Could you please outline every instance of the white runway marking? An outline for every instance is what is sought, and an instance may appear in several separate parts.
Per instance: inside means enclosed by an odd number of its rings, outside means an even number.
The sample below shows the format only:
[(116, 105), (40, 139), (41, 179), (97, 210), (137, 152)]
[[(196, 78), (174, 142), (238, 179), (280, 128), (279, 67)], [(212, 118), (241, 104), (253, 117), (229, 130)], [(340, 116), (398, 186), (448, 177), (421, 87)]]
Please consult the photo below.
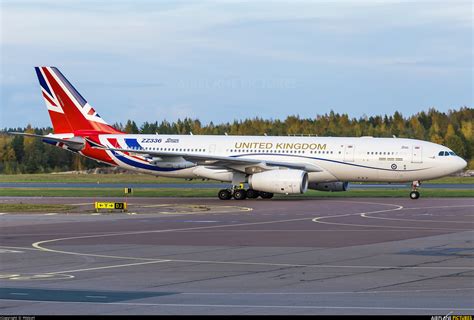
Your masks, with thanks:
[(0, 246), (0, 248), (6, 248), (17, 249), (21, 249), (35, 251), (42, 251), (42, 250), (34, 248), (27, 247), (23, 247), (9, 246)]
[[(33, 248), (43, 251), (52, 253), (82, 256), (108, 258), (140, 261), (144, 262), (121, 265), (115, 265), (103, 267), (74, 270), (55, 272), (59, 273), (87, 271), (147, 264), (166, 262), (191, 263), (223, 264), (232, 265), (254, 265), (261, 266), (323, 268), (382, 269), (417, 269), (426, 270), (430, 269), (437, 270), (474, 270), (474, 266), (470, 267), (416, 266), (386, 266), (342, 265), (315, 265), (266, 263), (239, 261), (220, 261), (198, 260), (161, 259), (119, 256), (75, 252), (53, 249), (44, 247), (45, 244), (70, 240), (98, 238), (133, 235), (172, 232), (187, 232), (199, 230), (208, 230), (220, 228), (262, 225), (290, 222), (309, 220), (317, 223), (356, 226), (361, 226), (367, 228), (375, 227), (371, 225), (343, 224), (319, 221), (325, 219), (368, 214), (396, 211), (402, 210), (405, 207), (398, 205), (372, 202), (352, 201), (342, 201), (334, 200), (337, 202), (347, 202), (385, 206), (391, 206), (391, 209), (378, 210), (359, 213), (353, 213), (319, 217), (312, 219), (307, 217), (302, 218), (268, 221), (229, 224), (197, 227), (144, 231), (137, 231), (114, 233), (107, 233), (84, 236), (60, 238), (41, 241), (32, 244)], [(434, 228), (398, 227), (396, 229), (420, 229), (435, 230)], [(387, 227), (385, 226), (374, 226), (377, 227)], [(454, 231), (463, 231), (458, 229)], [(453, 230), (451, 229), (442, 229), (445, 230)]]
[(358, 294), (387, 294), (393, 293), (397, 294), (402, 293), (414, 293), (418, 292), (421, 293), (425, 292), (458, 291), (467, 291), (474, 290), (474, 288), (447, 288), (445, 289), (442, 288), (438, 289), (425, 289), (403, 290), (390, 290), (368, 291), (335, 291), (313, 292), (180, 292), (179, 295), (325, 295), (332, 294), (336, 295), (343, 294), (351, 294), (349, 295)]
[(404, 210), (413, 210), (428, 209), (445, 208), (457, 208), (470, 207), (474, 207), (474, 205), (457, 205), (455, 206), (441, 206), (423, 207), (418, 207), (404, 208)]
[[(203, 232), (209, 233), (210, 232), (216, 233), (237, 232), (263, 232), (261, 233), (270, 232), (312, 232), (316, 233), (327, 232), (340, 232), (340, 229), (324, 229), (326, 230), (314, 229), (266, 229), (262, 230), (256, 229), (240, 229), (236, 230), (226, 229), (224, 230), (208, 230)], [(344, 229), (343, 232), (418, 232), (421, 230), (415, 230), (411, 229), (407, 230), (400, 230), (398, 229), (394, 230), (386, 229), (388, 230), (372, 229)], [(185, 233), (202, 232), (193, 230), (189, 231), (185, 230), (183, 231), (175, 231), (178, 233)], [(426, 230), (432, 232), (438, 232), (435, 230)]]
[(445, 223), (466, 224), (474, 224), (474, 221), (454, 221), (438, 220), (418, 219), (402, 219), (383, 217), (373, 216), (365, 214), (361, 214), (361, 217), (365, 218), (374, 219), (384, 220), (399, 221), (403, 221), (420, 222), (422, 223), (426, 222), (441, 223)]
[[(272, 266), (279, 267), (291, 267), (314, 268), (334, 268), (345, 269), (343, 268), (352, 269), (375, 269), (379, 270), (388, 269), (404, 269), (415, 270), (419, 269), (424, 270), (474, 270), (474, 266), (465, 267), (461, 267), (429, 266), (391, 266), (369, 265), (342, 265), (320, 264), (296, 264), (274, 263), (249, 262), (241, 261), (221, 261), (199, 260), (171, 259), (168, 259), (169, 262), (200, 263), (215, 264), (238, 265)], [(436, 264), (436, 261), (432, 262)]]
[(32, 281), (53, 280), (63, 280), (70, 279), (74, 278), (74, 276), (65, 274), (47, 274), (49, 273), (39, 274), (26, 273), (24, 274), (0, 274), (0, 279), (4, 280), (21, 281)]
[[(277, 223), (290, 222), (308, 220), (311, 218), (298, 218), (296, 219), (290, 219), (270, 221), (254, 222), (245, 223), (231, 224), (185, 228), (169, 229), (145, 231), (136, 231), (116, 233), (100, 234), (92, 235), (88, 236), (70, 237), (40, 241), (32, 244), (34, 248), (49, 252), (64, 254), (84, 256), (100, 257), (111, 258), (126, 259), (137, 260), (146, 260), (142, 258), (127, 257), (104, 255), (81, 253), (50, 249), (43, 246), (44, 244), (49, 243), (71, 240), (95, 238), (99, 238), (117, 236), (135, 235), (144, 234), (162, 233), (169, 232), (192, 230), (201, 230), (228, 227), (270, 224)], [(146, 259), (149, 260), (154, 260), (152, 259)]]
[(119, 265), (115, 265), (100, 267), (86, 268), (82, 269), (70, 270), (63, 271), (49, 272), (45, 274), (53, 274), (74, 273), (87, 271), (91, 271), (107, 269), (134, 266), (149, 264), (153, 264), (167, 262), (171, 261), (169, 260), (157, 260), (155, 261), (150, 261), (138, 263), (123, 264)]
[[(368, 215), (379, 213), (393, 211), (403, 210), (408, 209), (398, 205), (392, 205), (398, 207), (395, 209), (391, 209), (360, 213), (345, 214), (339, 215), (327, 216), (319, 217), (312, 219), (313, 222), (323, 224), (350, 226), (375, 228), (398, 229), (403, 229), (426, 230), (438, 230), (461, 231), (470, 231), (473, 229), (465, 229), (443, 228), (423, 227), (401, 226), (374, 225), (365, 224), (345, 223), (329, 222), (320, 220), (326, 219), (337, 218), (351, 216), (356, 216), (358, 215), (363, 218), (368, 218), (390, 220), (394, 220), (409, 221), (411, 220), (405, 219), (385, 218), (373, 217)], [(422, 209), (426, 209), (423, 207), (418, 208), (408, 208), (411, 210)], [(419, 222), (422, 220), (413, 220)], [(438, 208), (436, 207), (429, 207), (432, 208)], [(470, 205), (467, 206), (470, 207)]]
[(3, 253), (23, 253), (23, 251), (12, 250), (8, 249), (0, 249), (0, 254)]
[(144, 303), (122, 302), (81, 302), (77, 301), (73, 302), (31, 300), (0, 299), (4, 301), (11, 301), (28, 302), (48, 304), (56, 304), (58, 303), (64, 305), (68, 303), (77, 304), (93, 304), (108, 305), (131, 306), (165, 307), (174, 307), (181, 308), (185, 307), (194, 308), (237, 308), (282, 309), (330, 309), (353, 310), (416, 310), (420, 311), (424, 310), (433, 311), (473, 311), (474, 308), (470, 307), (463, 308), (443, 307), (434, 307), (430, 306), (422, 307), (390, 307), (362, 306), (318, 306), (314, 305), (310, 306), (306, 305), (255, 305), (223, 304), (184, 304), (174, 303), (176, 304), (168, 303)]

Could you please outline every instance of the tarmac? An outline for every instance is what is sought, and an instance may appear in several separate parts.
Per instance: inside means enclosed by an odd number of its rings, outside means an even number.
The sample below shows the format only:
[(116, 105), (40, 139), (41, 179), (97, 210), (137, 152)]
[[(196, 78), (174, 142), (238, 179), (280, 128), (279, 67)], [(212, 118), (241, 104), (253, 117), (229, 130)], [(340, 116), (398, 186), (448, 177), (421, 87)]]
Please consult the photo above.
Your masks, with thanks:
[(422, 314), (427, 315), (474, 314), (474, 198), (421, 198), (413, 201), (407, 198), (291, 199), (224, 201), (206, 198), (129, 198), (129, 212), (94, 212), (93, 201), (114, 201), (110, 198), (2, 197), (0, 203), (74, 204), (76, 208), (70, 213), (49, 212), (39, 213), (0, 213), (0, 302), (2, 315), (97, 314), (131, 315), (152, 314), (180, 315), (213, 314)]

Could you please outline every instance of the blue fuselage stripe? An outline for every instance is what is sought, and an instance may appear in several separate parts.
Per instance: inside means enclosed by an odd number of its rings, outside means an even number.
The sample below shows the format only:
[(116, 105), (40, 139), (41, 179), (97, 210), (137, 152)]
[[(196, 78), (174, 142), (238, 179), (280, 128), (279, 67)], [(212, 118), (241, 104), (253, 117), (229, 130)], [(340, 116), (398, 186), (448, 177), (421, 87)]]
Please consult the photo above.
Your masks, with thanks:
[(113, 155), (119, 160), (124, 163), (133, 167), (135, 167), (147, 170), (156, 171), (168, 171), (166, 172), (179, 170), (181, 169), (171, 168), (162, 168), (157, 166), (146, 164), (141, 163), (137, 161), (135, 161), (124, 156), (118, 155), (117, 152), (113, 151)]

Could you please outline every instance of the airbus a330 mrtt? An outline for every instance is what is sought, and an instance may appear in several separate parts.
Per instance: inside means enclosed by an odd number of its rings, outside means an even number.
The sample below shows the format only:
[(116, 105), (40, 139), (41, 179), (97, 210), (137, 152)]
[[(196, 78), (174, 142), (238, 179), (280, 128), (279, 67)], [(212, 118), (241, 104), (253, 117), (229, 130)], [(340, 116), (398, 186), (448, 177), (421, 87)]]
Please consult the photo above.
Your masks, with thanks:
[(344, 137), (253, 136), (183, 135), (155, 134), (126, 134), (107, 124), (56, 67), (35, 67), (36, 72), (55, 133), (42, 136), (25, 133), (12, 133), (41, 138), (45, 142), (107, 164), (158, 176), (193, 179), (200, 178), (229, 182), (229, 187), (218, 191), (219, 199), (271, 198), (275, 193), (286, 194), (299, 194), (311, 189), (326, 191), (346, 191), (349, 182), (413, 182), (409, 197), (416, 200), (420, 195), (417, 189), (420, 181), (442, 177), (461, 170), (466, 166), (466, 162), (447, 147), (431, 142), (402, 138)]

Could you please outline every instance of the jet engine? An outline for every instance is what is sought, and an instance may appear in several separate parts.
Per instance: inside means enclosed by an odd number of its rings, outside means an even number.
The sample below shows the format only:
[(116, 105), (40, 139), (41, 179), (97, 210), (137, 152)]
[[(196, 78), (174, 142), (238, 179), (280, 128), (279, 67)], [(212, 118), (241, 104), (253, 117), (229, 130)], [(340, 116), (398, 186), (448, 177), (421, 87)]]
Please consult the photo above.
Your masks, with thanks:
[(307, 172), (300, 170), (289, 169), (287, 170), (273, 170), (252, 174), (254, 175), (249, 176), (248, 182), (250, 187), (255, 190), (273, 193), (296, 194), (306, 192), (308, 187), (308, 176)]
[(317, 190), (322, 191), (332, 191), (330, 192), (339, 191), (347, 191), (348, 187), (348, 182), (332, 182), (326, 183), (322, 182), (322, 183), (311, 182), (308, 186), (309, 189)]

